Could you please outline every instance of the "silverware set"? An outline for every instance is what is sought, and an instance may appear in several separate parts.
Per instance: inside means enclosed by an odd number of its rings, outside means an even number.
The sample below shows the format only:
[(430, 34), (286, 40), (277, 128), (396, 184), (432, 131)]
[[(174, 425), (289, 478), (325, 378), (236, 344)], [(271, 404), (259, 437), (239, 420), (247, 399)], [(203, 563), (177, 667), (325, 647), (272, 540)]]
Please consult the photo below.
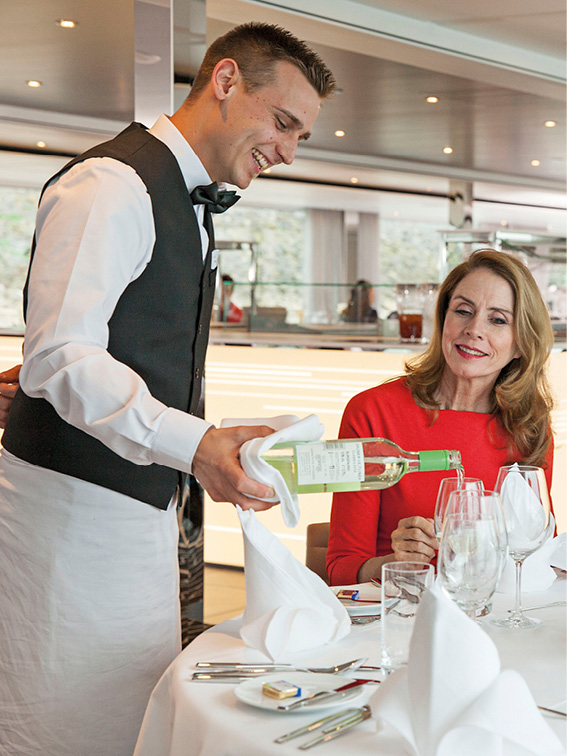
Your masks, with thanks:
[(321, 734), (315, 738), (297, 747), (301, 750), (307, 750), (314, 746), (331, 740), (347, 732), (357, 725), (370, 718), (371, 714), (370, 706), (366, 705), (360, 708), (351, 708), (332, 714), (286, 734), (281, 736), (273, 741), (276, 743), (285, 743), (294, 738), (309, 734), (318, 729), (322, 728)]
[(232, 662), (197, 662), (195, 666), (199, 671), (192, 674), (192, 681), (221, 682), (231, 681), (236, 682), (276, 672), (308, 672), (324, 674), (338, 674), (350, 670), (374, 670), (379, 668), (363, 666), (368, 658), (362, 658), (327, 667), (298, 667), (294, 665), (273, 663), (263, 664), (251, 664)]

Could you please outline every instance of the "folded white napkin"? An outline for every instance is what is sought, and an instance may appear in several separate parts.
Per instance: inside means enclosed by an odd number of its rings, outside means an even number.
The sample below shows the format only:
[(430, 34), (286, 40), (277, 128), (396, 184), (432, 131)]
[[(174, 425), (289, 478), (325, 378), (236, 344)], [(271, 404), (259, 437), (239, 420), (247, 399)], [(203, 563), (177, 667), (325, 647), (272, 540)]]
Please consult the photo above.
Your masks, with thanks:
[[(526, 593), (546, 590), (557, 578), (557, 574), (553, 568), (567, 562), (567, 534), (563, 533), (555, 538), (550, 538), (536, 551), (525, 559), (523, 563), (521, 580), (522, 594)], [(497, 587), (497, 593), (515, 593), (516, 575), (514, 559), (508, 556), (501, 578)], [(555, 519), (550, 515), (549, 533), (553, 534), (555, 527)]]
[(501, 491), (501, 499), (507, 526), (509, 546), (511, 550), (518, 549), (528, 549), (541, 542), (542, 527), (545, 527), (545, 511), (536, 495), (519, 471), (514, 471), (518, 466), (514, 464), (505, 478)]
[(512, 670), (501, 671), (499, 656), (495, 645), (481, 627), (467, 617), (436, 585), (421, 601), (412, 636), (408, 667), (392, 674), (382, 683), (370, 702), (375, 718), (394, 728), (414, 756), (502, 756), (559, 756), (564, 753), (561, 743), (540, 714), (525, 681), (520, 674)]
[(285, 524), (289, 527), (294, 527), (298, 524), (300, 514), (297, 496), (292, 494), (279, 471), (261, 459), (261, 455), (277, 443), (283, 443), (287, 441), (316, 441), (322, 436), (324, 429), (317, 416), (313, 414), (301, 420), (293, 415), (283, 415), (270, 418), (240, 419), (230, 418), (222, 421), (221, 427), (229, 427), (237, 425), (267, 425), (276, 429), (276, 432), (268, 436), (256, 438), (243, 444), (240, 453), (240, 458), (243, 469), (249, 477), (273, 488), (275, 492), (275, 496), (264, 501), (280, 502), (282, 514)]
[(243, 511), (237, 507), (244, 537), (246, 604), (240, 635), (246, 645), (259, 650), (275, 662), (285, 655), (319, 647), (324, 644), (338, 641), (350, 632), (351, 626), (349, 614), (322, 579), (295, 558), (273, 533), (260, 523), (253, 510)]

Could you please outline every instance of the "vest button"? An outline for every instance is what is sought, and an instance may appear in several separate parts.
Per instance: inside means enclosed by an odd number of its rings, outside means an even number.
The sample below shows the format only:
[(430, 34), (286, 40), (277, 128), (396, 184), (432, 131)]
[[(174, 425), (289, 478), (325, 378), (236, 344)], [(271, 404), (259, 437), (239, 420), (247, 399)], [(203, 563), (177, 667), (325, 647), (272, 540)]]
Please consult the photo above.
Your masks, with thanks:
[(200, 376), (200, 372), (199, 368), (196, 368), (195, 371), (194, 376), (195, 374), (195, 379), (197, 379), (198, 380)]
[(203, 324), (199, 323), (198, 330), (198, 335), (201, 335), (202, 333), (202, 325)]

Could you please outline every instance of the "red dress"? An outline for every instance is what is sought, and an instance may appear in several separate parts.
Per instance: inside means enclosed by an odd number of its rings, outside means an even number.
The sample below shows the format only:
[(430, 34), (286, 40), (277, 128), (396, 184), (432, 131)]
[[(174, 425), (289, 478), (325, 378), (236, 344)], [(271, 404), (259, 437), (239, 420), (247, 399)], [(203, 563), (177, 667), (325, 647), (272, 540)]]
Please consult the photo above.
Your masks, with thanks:
[[(487, 490), (494, 490), (499, 467), (510, 463), (506, 446), (506, 436), (500, 423), (487, 413), (441, 410), (435, 422), (430, 424), (431, 413), (416, 405), (404, 377), (365, 391), (352, 398), (345, 409), (339, 435), (343, 438), (360, 438), (383, 437), (393, 441), (406, 451), (445, 449), (460, 450), (466, 477), (481, 478)], [(370, 558), (392, 553), (391, 534), (396, 528), (400, 519), (417, 515), (433, 518), (439, 484), (442, 478), (457, 475), (454, 471), (407, 473), (399, 483), (388, 489), (377, 491), (334, 493), (333, 498), (327, 566), (332, 585), (355, 584), (360, 566)], [(553, 448), (551, 444), (547, 457), (546, 477), (549, 490), (551, 485)]]

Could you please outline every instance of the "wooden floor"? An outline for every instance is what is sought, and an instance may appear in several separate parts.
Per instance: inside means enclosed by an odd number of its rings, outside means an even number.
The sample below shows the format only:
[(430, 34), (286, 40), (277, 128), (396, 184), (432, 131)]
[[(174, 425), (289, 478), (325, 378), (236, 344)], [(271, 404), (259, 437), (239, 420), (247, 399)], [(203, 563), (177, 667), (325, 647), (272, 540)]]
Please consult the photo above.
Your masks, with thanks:
[(246, 604), (244, 574), (242, 570), (232, 568), (205, 566), (204, 571), (204, 623), (213, 625), (240, 614), (244, 609)]

